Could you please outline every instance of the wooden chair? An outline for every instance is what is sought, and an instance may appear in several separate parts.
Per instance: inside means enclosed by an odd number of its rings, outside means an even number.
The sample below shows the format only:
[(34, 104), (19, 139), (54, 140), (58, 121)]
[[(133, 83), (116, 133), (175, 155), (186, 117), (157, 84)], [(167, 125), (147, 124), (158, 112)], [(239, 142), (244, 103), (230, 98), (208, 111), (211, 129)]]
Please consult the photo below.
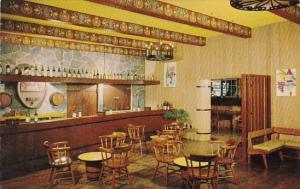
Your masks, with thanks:
[[(190, 155), (184, 154), (186, 161), (187, 166), (187, 170), (182, 173), (182, 178), (185, 184), (185, 186), (192, 187), (190, 188), (194, 189), (199, 182), (199, 184), (204, 181), (207, 183), (212, 185), (213, 189), (217, 189), (218, 170), (216, 162), (217, 156), (217, 154), (197, 155), (190, 154), (192, 155)], [(195, 166), (194, 167), (193, 162), (197, 162), (198, 165), (201, 162), (207, 162), (209, 166), (203, 167), (199, 166)]]
[(73, 184), (75, 184), (75, 179), (74, 174), (71, 168), (72, 161), (71, 157), (71, 153), (70, 151), (71, 149), (68, 142), (66, 141), (51, 143), (47, 141), (46, 140), (43, 144), (46, 149), (48, 158), (49, 164), (51, 167), (51, 173), (48, 181), (51, 185), (57, 181), (64, 179), (68, 179), (72, 178)]
[(112, 182), (112, 188), (116, 188), (116, 180), (125, 177), (127, 177), (129, 182), (130, 182), (130, 178), (128, 172), (127, 166), (129, 165), (128, 160), (128, 156), (129, 152), (131, 149), (131, 145), (122, 145), (124, 146), (119, 146), (112, 148), (108, 148), (100, 147), (99, 150), (101, 152), (102, 159), (106, 159), (102, 162), (102, 165), (99, 180), (101, 182), (104, 184), (108, 182)]
[(143, 125), (135, 125), (129, 124), (128, 127), (128, 133), (130, 141), (130, 144), (133, 145), (136, 143), (140, 144), (139, 145), (141, 156), (143, 153), (143, 151), (142, 144), (144, 142), (147, 150), (147, 145), (145, 136), (144, 131), (145, 133), (145, 126)]
[(157, 131), (157, 134), (160, 135), (169, 135), (170, 138), (172, 138), (176, 140), (182, 141), (184, 134), (184, 127), (183, 123), (179, 122), (174, 122), (170, 124), (165, 124), (164, 126), (164, 130), (160, 131)]
[(115, 147), (120, 146), (125, 143), (126, 136), (125, 132), (124, 134), (117, 133), (119, 134), (114, 133), (116, 134), (109, 135), (99, 136), (100, 142), (100, 147), (111, 149)]
[[(157, 162), (157, 164), (154, 175), (153, 176), (153, 180), (154, 180), (160, 168), (165, 168), (164, 174), (166, 186), (168, 183), (168, 175), (175, 172), (179, 172), (178, 167), (173, 164), (174, 160), (174, 159), (178, 157), (181, 151), (182, 147), (182, 142), (178, 141), (171, 141), (165, 140), (155, 141), (156, 140), (152, 141), (153, 148)], [(162, 164), (162, 166), (159, 165)]]
[[(233, 178), (234, 176), (234, 169), (233, 169), (235, 164), (234, 157), (235, 159), (236, 150), (239, 144), (239, 142), (234, 139), (230, 139), (226, 141), (224, 145), (221, 145), (220, 150), (220, 157), (218, 157), (217, 162), (219, 173), (219, 177), (217, 178)], [(224, 175), (221, 175), (222, 172), (224, 172)]]

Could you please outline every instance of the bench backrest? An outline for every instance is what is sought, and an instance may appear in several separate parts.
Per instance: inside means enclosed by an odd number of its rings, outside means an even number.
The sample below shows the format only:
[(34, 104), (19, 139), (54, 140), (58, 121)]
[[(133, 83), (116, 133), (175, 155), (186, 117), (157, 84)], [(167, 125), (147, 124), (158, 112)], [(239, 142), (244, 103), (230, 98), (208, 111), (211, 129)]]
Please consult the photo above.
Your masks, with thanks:
[(274, 132), (273, 128), (268, 128), (266, 129), (254, 131), (248, 133), (248, 148), (252, 148), (253, 144), (255, 144), (267, 141), (269, 140), (271, 135), (275, 133)]

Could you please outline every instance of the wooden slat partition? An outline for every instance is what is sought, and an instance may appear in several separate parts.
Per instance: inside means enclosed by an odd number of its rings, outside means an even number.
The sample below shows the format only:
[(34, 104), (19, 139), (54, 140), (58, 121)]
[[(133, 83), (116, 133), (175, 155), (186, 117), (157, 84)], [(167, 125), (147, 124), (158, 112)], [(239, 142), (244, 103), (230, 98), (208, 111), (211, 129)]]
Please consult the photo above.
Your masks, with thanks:
[(270, 76), (264, 75), (260, 75), (244, 74), (242, 75), (241, 84), (242, 108), (242, 140), (243, 152), (243, 157), (246, 158), (247, 152), (247, 144), (248, 132), (259, 130), (271, 127), (271, 91), (270, 84), (271, 80)]

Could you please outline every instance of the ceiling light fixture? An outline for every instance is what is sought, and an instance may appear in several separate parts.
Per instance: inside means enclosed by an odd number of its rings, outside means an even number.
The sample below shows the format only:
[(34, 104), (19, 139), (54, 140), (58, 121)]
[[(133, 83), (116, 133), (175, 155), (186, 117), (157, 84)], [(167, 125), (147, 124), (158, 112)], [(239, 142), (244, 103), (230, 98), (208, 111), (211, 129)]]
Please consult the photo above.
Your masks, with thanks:
[(153, 61), (165, 61), (172, 60), (173, 58), (173, 50), (174, 48), (172, 44), (164, 44), (161, 42), (158, 44), (156, 44), (150, 43), (150, 46), (146, 45), (146, 60)]
[(249, 11), (260, 11), (275, 10), (288, 7), (290, 6), (294, 6), (300, 2), (300, 0), (230, 0), (230, 2), (231, 6), (237, 9)]

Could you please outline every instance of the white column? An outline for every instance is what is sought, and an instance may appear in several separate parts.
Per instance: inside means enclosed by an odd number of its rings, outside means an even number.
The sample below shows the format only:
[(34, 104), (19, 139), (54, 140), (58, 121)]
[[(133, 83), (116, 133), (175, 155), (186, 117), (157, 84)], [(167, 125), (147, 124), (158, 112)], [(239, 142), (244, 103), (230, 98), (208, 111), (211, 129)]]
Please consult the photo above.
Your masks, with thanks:
[(195, 122), (193, 123), (193, 127), (198, 130), (197, 131), (197, 140), (206, 141), (211, 139), (211, 81), (207, 79), (203, 80), (200, 80), (200, 81), (196, 87), (196, 113)]

